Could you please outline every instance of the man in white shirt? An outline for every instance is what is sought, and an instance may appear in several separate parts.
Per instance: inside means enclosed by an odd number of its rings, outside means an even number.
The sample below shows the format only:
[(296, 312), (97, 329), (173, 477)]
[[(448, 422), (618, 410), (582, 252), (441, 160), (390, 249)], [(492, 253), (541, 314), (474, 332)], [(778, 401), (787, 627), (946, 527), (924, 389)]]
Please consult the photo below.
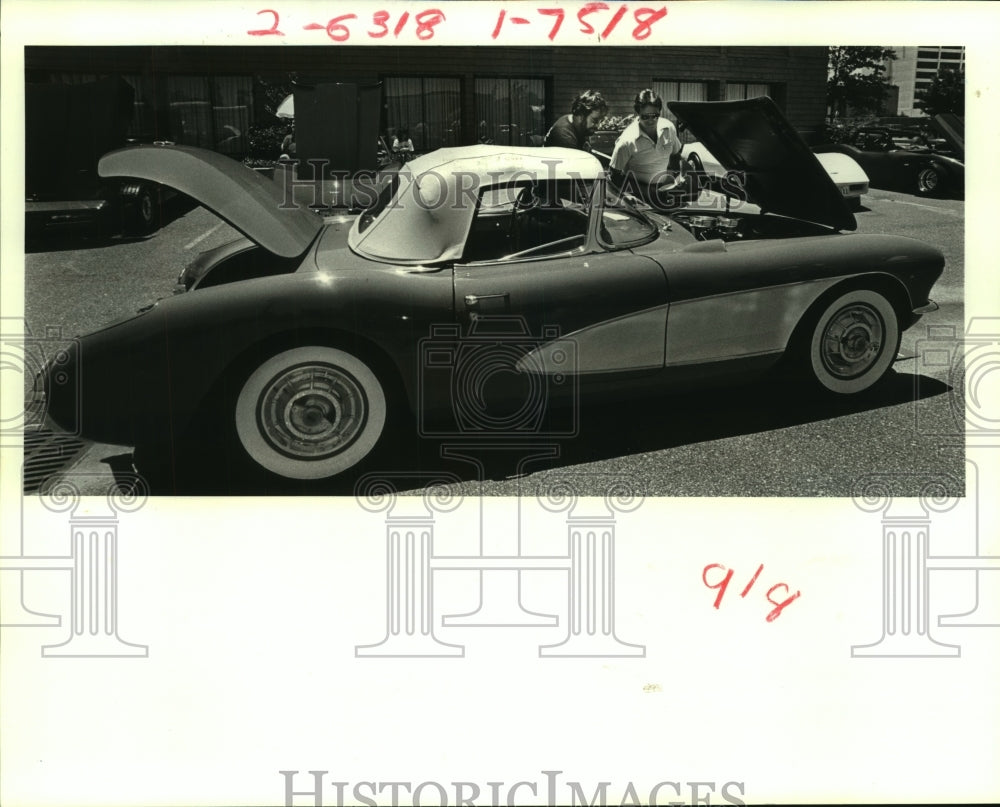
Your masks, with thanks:
[(681, 144), (675, 126), (662, 115), (663, 101), (652, 89), (644, 89), (635, 96), (634, 107), (637, 117), (621, 134), (615, 144), (610, 163), (613, 181), (619, 186), (632, 188), (648, 201), (656, 206), (671, 207), (676, 196), (688, 189), (682, 177)]

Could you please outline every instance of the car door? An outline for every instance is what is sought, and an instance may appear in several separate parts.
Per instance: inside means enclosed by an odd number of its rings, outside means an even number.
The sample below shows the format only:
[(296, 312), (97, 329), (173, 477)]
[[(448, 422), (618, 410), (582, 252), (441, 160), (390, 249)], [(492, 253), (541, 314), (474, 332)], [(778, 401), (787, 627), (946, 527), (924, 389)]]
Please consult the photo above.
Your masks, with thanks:
[[(527, 253), (461, 262), (454, 265), (455, 316), (463, 334), (509, 334), (511, 339), (537, 343), (534, 355), (543, 361), (555, 351), (571, 348), (576, 372), (588, 374), (660, 370), (664, 362), (668, 286), (661, 265), (650, 257), (634, 253), (627, 244), (657, 238), (656, 226), (635, 212), (605, 204), (600, 191), (575, 233), (572, 214), (562, 211), (554, 216), (542, 209), (536, 217), (544, 226), (532, 230)], [(510, 220), (500, 215), (493, 230), (510, 227)]]

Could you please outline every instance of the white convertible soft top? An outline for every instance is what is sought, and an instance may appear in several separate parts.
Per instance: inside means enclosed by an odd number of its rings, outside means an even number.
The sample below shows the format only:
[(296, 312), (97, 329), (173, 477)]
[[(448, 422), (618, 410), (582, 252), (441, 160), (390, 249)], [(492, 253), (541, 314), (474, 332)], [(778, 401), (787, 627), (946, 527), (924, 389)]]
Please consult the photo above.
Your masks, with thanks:
[(363, 256), (378, 261), (411, 265), (453, 260), (461, 257), (479, 197), (484, 187), (507, 186), (523, 182), (565, 180), (593, 180), (604, 176), (600, 161), (587, 152), (575, 149), (478, 145), (440, 149), (411, 161), (400, 170), (397, 190), (391, 202), (375, 215), (374, 220), (362, 213), (349, 236), (350, 247)]

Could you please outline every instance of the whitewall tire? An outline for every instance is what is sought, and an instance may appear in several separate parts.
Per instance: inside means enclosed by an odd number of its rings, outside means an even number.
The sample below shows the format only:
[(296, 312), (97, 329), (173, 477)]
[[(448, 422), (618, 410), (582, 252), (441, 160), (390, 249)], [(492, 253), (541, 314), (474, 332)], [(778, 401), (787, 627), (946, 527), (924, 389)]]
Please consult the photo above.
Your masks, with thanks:
[(822, 388), (838, 394), (855, 394), (867, 390), (882, 378), (894, 362), (900, 342), (900, 330), (896, 313), (891, 303), (880, 292), (864, 289), (855, 289), (842, 294), (824, 307), (814, 325), (810, 336), (807, 365), (811, 375)]
[(239, 392), (235, 406), (235, 427), (240, 443), (251, 460), (271, 473), (290, 479), (313, 480), (333, 477), (355, 466), (371, 453), (387, 427), (387, 399), (384, 387), (370, 367), (358, 357), (339, 349), (323, 346), (304, 346), (283, 351), (267, 360), (250, 373)]

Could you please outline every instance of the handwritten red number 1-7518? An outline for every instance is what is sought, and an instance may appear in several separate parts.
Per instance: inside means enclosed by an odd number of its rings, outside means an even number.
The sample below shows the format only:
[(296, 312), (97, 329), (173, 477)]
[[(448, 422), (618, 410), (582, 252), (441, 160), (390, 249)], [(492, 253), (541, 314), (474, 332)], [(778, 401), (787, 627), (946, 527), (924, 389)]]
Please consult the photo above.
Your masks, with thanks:
[[(578, 32), (588, 35), (597, 33), (599, 40), (606, 40), (613, 34), (628, 12), (630, 7), (622, 3), (610, 16), (601, 12), (610, 12), (611, 6), (602, 2), (591, 2), (579, 9), (575, 15), (579, 25)], [(652, 34), (652, 25), (667, 15), (666, 7), (657, 8), (641, 7), (631, 11), (635, 24), (631, 31), (632, 38), (640, 42)], [(497, 40), (507, 26), (527, 26), (532, 24), (531, 17), (518, 15), (508, 17), (506, 9), (500, 9), (490, 38)], [(550, 41), (554, 41), (562, 30), (566, 15), (565, 8), (536, 8), (537, 14), (551, 20), (550, 26), (547, 36)]]

